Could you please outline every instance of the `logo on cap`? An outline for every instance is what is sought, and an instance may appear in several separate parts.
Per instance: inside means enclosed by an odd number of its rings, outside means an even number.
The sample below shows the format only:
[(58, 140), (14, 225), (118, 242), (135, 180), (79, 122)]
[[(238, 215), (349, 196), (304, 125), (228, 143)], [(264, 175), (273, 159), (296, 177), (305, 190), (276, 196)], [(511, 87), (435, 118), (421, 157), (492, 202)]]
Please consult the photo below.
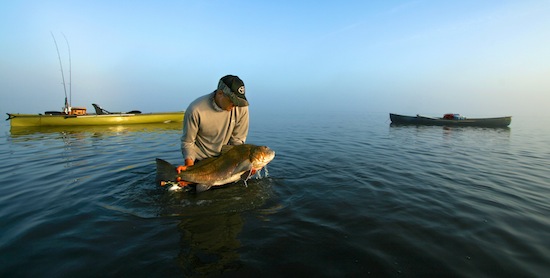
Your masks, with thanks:
[(242, 95), (244, 95), (245, 91), (245, 87), (243, 86), (242, 86), (238, 88), (238, 92)]

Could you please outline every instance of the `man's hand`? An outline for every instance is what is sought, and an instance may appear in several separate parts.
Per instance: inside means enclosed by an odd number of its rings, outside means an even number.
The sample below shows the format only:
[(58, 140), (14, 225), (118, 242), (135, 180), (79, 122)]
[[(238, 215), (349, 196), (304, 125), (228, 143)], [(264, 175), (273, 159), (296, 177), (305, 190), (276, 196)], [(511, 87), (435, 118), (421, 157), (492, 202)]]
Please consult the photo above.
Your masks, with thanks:
[(191, 159), (185, 159), (185, 165), (181, 165), (177, 167), (176, 168), (177, 173), (179, 174), (183, 171), (187, 170), (188, 167), (194, 165), (194, 161)]
[(188, 166), (180, 165), (181, 166), (177, 166), (176, 169), (177, 173), (180, 174), (181, 172), (186, 170)]
[(188, 185), (192, 183), (190, 182), (188, 182), (180, 179), (182, 178), (178, 177), (177, 176), (177, 180), (178, 186), (183, 187), (187, 186)]
[[(186, 171), (189, 166), (193, 166), (194, 164), (194, 160), (190, 159), (185, 159), (185, 165), (181, 165), (176, 167), (176, 170), (178, 174), (179, 174), (184, 171)], [(176, 180), (181, 188), (188, 185), (192, 183), (190, 182), (188, 182), (181, 179), (182, 178), (178, 176)]]

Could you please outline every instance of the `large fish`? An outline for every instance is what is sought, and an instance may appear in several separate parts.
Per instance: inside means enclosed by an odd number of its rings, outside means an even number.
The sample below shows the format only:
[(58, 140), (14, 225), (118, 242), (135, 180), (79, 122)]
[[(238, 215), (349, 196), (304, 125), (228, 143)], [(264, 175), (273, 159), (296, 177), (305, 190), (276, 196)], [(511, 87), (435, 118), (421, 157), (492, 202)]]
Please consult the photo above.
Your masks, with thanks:
[(156, 158), (157, 168), (157, 180), (161, 185), (166, 184), (172, 184), (179, 180), (196, 184), (196, 191), (201, 192), (209, 189), (213, 186), (218, 186), (237, 181), (243, 178), (246, 180), (253, 173), (260, 170), (270, 162), (275, 157), (275, 152), (266, 146), (258, 146), (250, 144), (244, 144), (233, 146), (224, 146), (220, 156), (209, 158), (199, 162), (195, 165), (189, 167), (184, 171), (178, 174), (175, 166), (164, 160)]

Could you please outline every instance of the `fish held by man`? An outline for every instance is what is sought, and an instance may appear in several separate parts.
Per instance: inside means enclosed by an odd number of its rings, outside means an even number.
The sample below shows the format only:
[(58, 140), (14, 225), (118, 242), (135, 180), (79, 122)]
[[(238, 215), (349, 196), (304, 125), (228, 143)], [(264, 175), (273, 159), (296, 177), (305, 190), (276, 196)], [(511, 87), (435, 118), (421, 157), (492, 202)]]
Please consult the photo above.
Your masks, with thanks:
[(241, 179), (246, 180), (256, 172), (260, 170), (275, 158), (275, 152), (266, 146), (260, 146), (249, 144), (241, 144), (243, 145), (227, 146), (224, 147), (220, 156), (209, 158), (199, 162), (183, 171), (178, 174), (175, 166), (164, 160), (157, 158), (157, 181), (162, 186), (168, 184), (172, 184), (183, 181), (183, 183), (196, 184), (196, 191), (199, 192), (205, 191), (215, 186), (219, 186), (237, 181)]

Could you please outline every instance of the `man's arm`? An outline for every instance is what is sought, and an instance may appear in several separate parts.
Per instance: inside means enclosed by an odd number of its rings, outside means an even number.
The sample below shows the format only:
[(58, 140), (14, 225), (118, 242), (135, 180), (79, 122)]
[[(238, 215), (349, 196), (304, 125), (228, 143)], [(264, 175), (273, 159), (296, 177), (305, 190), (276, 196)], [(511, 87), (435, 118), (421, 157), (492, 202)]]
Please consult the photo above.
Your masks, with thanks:
[(237, 119), (235, 125), (235, 127), (233, 131), (230, 139), (229, 142), (230, 145), (237, 145), (244, 144), (246, 140), (248, 134), (249, 128), (249, 112), (248, 107), (241, 107), (237, 112)]
[(181, 149), (183, 157), (187, 166), (188, 160), (192, 162), (196, 159), (195, 142), (197, 135), (199, 129), (198, 124), (199, 123), (198, 116), (193, 113), (192, 109), (188, 109), (185, 113), (184, 121), (183, 126), (183, 131), (181, 139)]

